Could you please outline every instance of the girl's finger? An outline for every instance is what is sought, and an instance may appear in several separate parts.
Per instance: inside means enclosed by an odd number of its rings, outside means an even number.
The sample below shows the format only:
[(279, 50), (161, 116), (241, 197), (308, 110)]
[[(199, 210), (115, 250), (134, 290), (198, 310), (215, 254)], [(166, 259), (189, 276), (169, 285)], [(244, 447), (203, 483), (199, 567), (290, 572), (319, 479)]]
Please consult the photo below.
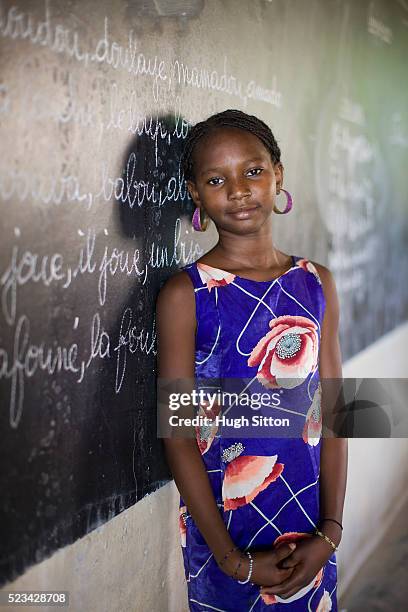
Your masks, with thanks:
[(301, 587), (300, 585), (295, 585), (292, 589), (282, 592), (277, 592), (276, 587), (261, 587), (260, 592), (263, 595), (267, 594), (268, 595), (277, 595), (283, 599), (288, 598), (292, 595), (299, 591)]
[(301, 588), (302, 587), (297, 586), (297, 587), (292, 589), (284, 594), (278, 595), (283, 599), (287, 599), (291, 597), (298, 592)]
[(300, 590), (300, 585), (296, 585), (298, 586), (294, 587), (290, 590), (280, 593), (282, 592), (276, 592), (276, 590), (272, 587), (266, 587), (260, 590), (260, 593), (263, 595), (267, 594), (268, 595), (278, 595), (280, 598), (285, 599), (289, 598)]
[(287, 569), (295, 567), (299, 562), (293, 555), (288, 558), (280, 562), (279, 567), (285, 569)]
[(298, 574), (295, 576), (296, 572), (292, 572), (294, 573), (287, 579), (278, 585), (275, 585), (271, 587), (267, 587), (268, 589), (268, 594), (278, 595), (281, 596), (285, 596), (290, 590), (295, 589), (295, 593), (300, 587), (301, 589), (302, 584), (299, 584), (300, 579)]

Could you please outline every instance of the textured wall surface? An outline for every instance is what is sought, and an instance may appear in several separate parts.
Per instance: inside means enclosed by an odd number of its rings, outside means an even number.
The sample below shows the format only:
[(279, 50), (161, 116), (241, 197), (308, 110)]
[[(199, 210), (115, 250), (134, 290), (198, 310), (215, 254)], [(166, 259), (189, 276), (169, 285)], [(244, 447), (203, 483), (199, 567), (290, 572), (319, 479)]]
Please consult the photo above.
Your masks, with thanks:
[(276, 246), (287, 252), (308, 257), (327, 265), (335, 274), (341, 305), (341, 341), (344, 360), (351, 357), (405, 320), (407, 309), (407, 262), (406, 175), (408, 143), (406, 72), (408, 10), (402, 1), (209, 0), (114, 0), (0, 0), (0, 215), (0, 357), (1, 433), (0, 579), (4, 583), (100, 526), (167, 483), (170, 477), (156, 433), (155, 374), (156, 342), (154, 304), (160, 286), (168, 276), (209, 249), (218, 240), (214, 227), (203, 237), (191, 231), (192, 208), (179, 168), (179, 155), (189, 125), (225, 108), (240, 108), (269, 122), (281, 146), (286, 186), (295, 198), (292, 214), (275, 219)]

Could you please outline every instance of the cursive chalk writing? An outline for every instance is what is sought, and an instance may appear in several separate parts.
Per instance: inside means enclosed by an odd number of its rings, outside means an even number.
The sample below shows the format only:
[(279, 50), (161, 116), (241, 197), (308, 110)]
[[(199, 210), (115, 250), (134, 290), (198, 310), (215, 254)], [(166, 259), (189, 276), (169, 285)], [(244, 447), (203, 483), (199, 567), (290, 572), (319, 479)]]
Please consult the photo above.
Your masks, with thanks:
[(29, 40), (32, 44), (36, 45), (45, 46), (57, 53), (65, 54), (69, 57), (73, 58), (79, 62), (88, 63), (88, 53), (81, 50), (81, 46), (79, 40), (79, 33), (57, 23), (52, 23), (49, 4), (49, 0), (45, 0), (45, 16), (44, 21), (36, 21), (34, 17), (28, 12), (24, 12), (14, 5), (10, 7), (5, 15), (3, 11), (2, 1), (0, 4), (0, 35), (13, 39)]
[(153, 319), (153, 328), (151, 334), (151, 338), (149, 338), (150, 334), (143, 328), (138, 330), (136, 326), (132, 324), (133, 313), (131, 308), (127, 307), (123, 313), (121, 320), (119, 334), (118, 343), (114, 350), (117, 354), (116, 361), (116, 368), (115, 389), (116, 393), (120, 392), (126, 372), (127, 356), (128, 351), (132, 354), (139, 350), (147, 355), (151, 352), (155, 355), (157, 354), (156, 343), (155, 322)]
[(44, 371), (50, 376), (63, 371), (75, 373), (81, 370), (81, 366), (76, 363), (77, 359), (78, 346), (75, 342), (68, 345), (45, 346), (45, 341), (38, 344), (30, 342), (30, 321), (26, 315), (22, 315), (18, 320), (15, 329), (12, 348), (13, 354), (11, 360), (6, 349), (0, 347), (0, 378), (11, 379), (9, 414), (9, 423), (12, 428), (17, 428), (22, 416), (25, 390), (25, 379), (33, 377), (38, 369)]

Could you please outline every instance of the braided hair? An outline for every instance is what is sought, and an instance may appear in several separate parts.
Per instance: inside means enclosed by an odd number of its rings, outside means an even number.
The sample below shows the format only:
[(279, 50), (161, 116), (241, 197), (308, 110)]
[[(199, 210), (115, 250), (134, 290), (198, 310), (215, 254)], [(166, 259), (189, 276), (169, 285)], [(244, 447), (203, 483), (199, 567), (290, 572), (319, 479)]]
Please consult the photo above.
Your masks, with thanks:
[(271, 130), (268, 125), (254, 115), (250, 115), (238, 109), (229, 109), (213, 115), (193, 126), (188, 133), (181, 158), (181, 167), (184, 174), (185, 180), (189, 180), (194, 181), (193, 152), (198, 141), (204, 136), (219, 127), (234, 127), (246, 130), (258, 137), (270, 153), (272, 161), (275, 164), (280, 162), (281, 151)]

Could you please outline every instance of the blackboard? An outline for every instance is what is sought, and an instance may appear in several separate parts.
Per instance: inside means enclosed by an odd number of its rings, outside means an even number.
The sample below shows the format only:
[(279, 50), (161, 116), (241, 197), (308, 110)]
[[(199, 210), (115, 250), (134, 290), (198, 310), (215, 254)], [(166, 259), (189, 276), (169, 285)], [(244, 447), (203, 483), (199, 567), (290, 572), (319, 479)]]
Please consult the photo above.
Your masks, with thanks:
[(406, 75), (408, 12), (405, 1), (280, 0), (92, 1), (0, 1), (0, 143), (0, 202), (1, 222), (0, 263), (1, 533), (0, 572), (2, 585), (159, 488), (171, 478), (155, 429), (156, 341), (154, 303), (162, 283), (180, 267), (198, 258), (218, 240), (213, 226), (204, 236), (191, 230), (192, 207), (179, 166), (180, 153), (189, 125), (225, 108), (239, 108), (268, 122), (278, 139), (285, 168), (285, 186), (294, 196), (293, 212), (275, 220), (276, 245), (286, 252), (308, 257), (328, 266), (335, 274), (341, 306), (341, 339), (343, 358), (348, 359), (407, 318), (407, 270), (406, 169), (408, 165), (408, 101)]

